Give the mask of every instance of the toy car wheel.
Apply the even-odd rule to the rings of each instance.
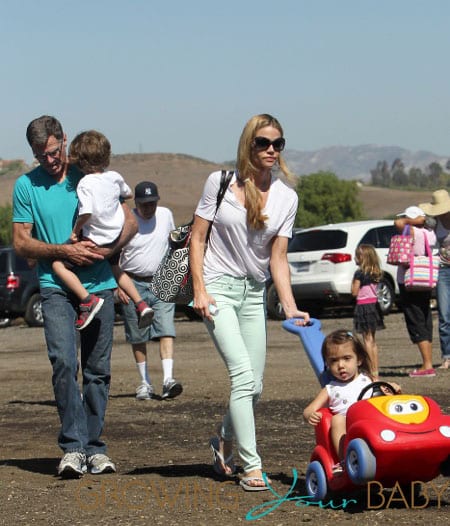
[[[346,469],[350,478],[354,484],[362,484],[375,478],[376,468],[376,459],[366,442],[362,439],[358,438],[350,441],[350,442],[347,448],[346,459]]]
[[[306,476],[306,489],[308,496],[312,497],[315,501],[324,500],[327,494],[327,480],[325,472],[320,462],[318,461],[314,461],[309,464],[307,469]]]

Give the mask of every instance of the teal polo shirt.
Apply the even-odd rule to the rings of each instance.
[[[76,186],[82,175],[75,167],[69,167],[66,178],[58,184],[40,165],[30,172],[19,177],[15,184],[13,194],[13,223],[29,223],[33,225],[32,236],[37,239],[52,244],[62,244],[67,242],[71,233],[77,216],[78,202],[76,191]],[[116,288],[116,283],[110,265],[106,259],[84,267],[76,267],[72,269],[77,275],[85,288],[90,292],[96,292],[102,290]],[[51,260],[38,260],[38,272],[41,288],[49,287],[66,288],[51,269]]]

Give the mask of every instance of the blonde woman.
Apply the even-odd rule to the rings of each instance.
[[[298,201],[297,194],[271,172],[277,165],[286,176],[290,175],[281,153],[285,145],[282,128],[278,120],[267,114],[253,116],[245,126],[240,138],[237,156],[237,169],[232,178],[216,215],[216,202],[222,172],[214,172],[208,178],[196,210],[191,242],[191,257],[190,261],[194,287],[194,310],[203,317],[215,345],[227,368],[231,384],[229,406],[219,430],[218,436],[211,440],[214,457],[214,470],[225,476],[233,475],[235,469],[232,458],[233,438],[236,442],[244,471],[240,484],[246,491],[257,491],[269,489],[262,477],[262,463],[256,447],[254,408],[261,394],[266,351],[265,283],[269,268],[282,305],[287,318],[301,318],[300,323],[308,323],[309,314],[298,309],[292,294],[287,256],[287,245],[292,232]],[[212,227],[206,252],[205,241],[211,222]],[[211,316],[210,305],[218,307],[217,315]]]

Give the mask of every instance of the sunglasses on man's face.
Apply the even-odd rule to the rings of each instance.
[[[265,137],[255,137],[253,141],[253,145],[255,149],[260,150],[267,150],[271,145],[276,152],[280,152],[284,149],[285,145],[285,140],[282,136],[272,141]]]
[[[41,163],[45,162],[49,156],[52,160],[53,159],[57,158],[60,154],[62,150],[63,144],[63,140],[62,140],[59,147],[54,149],[54,150],[41,153],[34,153],[34,157]]]

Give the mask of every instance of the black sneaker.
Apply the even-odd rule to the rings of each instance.
[[[162,398],[164,399],[173,398],[180,395],[182,393],[183,389],[182,385],[174,379],[173,378],[166,381],[163,386],[162,394]]]

